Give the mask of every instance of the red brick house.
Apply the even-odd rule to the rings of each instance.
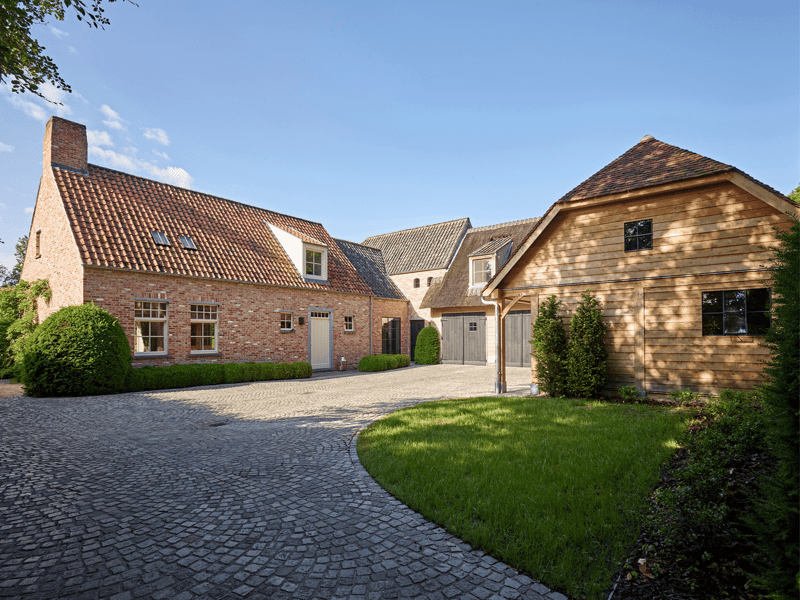
[[[85,126],[53,116],[45,132],[43,169],[22,275],[24,280],[49,279],[53,299],[39,307],[41,320],[63,306],[93,302],[117,317],[130,340],[135,366],[224,361],[309,361],[315,369],[336,368],[343,360],[353,369],[360,357],[385,350],[408,354],[407,300],[388,279],[379,259],[360,261],[361,273],[341,248],[348,243],[334,240],[321,224],[88,164]],[[386,330],[397,331],[385,349]]]

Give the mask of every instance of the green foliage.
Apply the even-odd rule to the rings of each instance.
[[[217,363],[162,366],[148,366],[132,369],[127,376],[124,389],[129,392],[169,389],[178,389],[188,387],[286,379],[309,378],[313,370],[308,362],[284,363]]]
[[[89,26],[102,28],[110,22],[103,15],[102,0],[92,0],[89,6],[82,0],[27,0],[23,1],[3,0],[0,4],[0,84],[10,79],[13,93],[28,91],[46,99],[38,90],[39,86],[47,82],[70,93],[71,89],[60,76],[57,67],[51,58],[43,54],[44,49],[32,35],[31,28],[37,25],[44,25],[51,17],[62,22],[68,9],[72,8],[78,20],[86,22]]]
[[[9,327],[14,323],[15,319],[7,317],[0,317],[0,378],[6,378],[13,375],[13,357],[10,353],[10,342],[7,338],[7,332]]]
[[[768,564],[762,566],[762,576],[759,582],[766,587],[775,598],[797,598],[800,592],[800,479],[800,331],[800,231],[800,222],[792,217],[790,230],[776,232],[781,244],[776,248],[772,284],[772,325],[765,339],[772,355],[766,369],[767,381],[763,393],[770,425],[767,430],[772,453],[777,460],[777,473],[761,487],[765,498],[757,507],[758,532],[760,541],[769,559]],[[800,188],[796,188],[790,197],[800,202]]]
[[[359,362],[359,371],[364,372],[375,372],[387,370],[388,366],[382,355],[369,355],[362,358]]]
[[[620,387],[617,391],[619,398],[625,402],[638,402],[641,398],[639,391],[636,386],[631,385],[629,386],[624,386]]]
[[[51,293],[47,280],[41,279],[33,282],[20,281],[16,286],[0,288],[0,320],[11,321],[5,328],[2,334],[4,339],[0,346],[0,370],[3,376],[19,377],[20,365],[17,357],[21,356],[24,339],[32,333],[38,324],[38,318],[37,305],[40,298],[49,301]]]
[[[4,265],[0,265],[0,286],[13,286],[18,285],[24,261],[28,237],[27,235],[20,238],[15,246],[15,252],[16,262],[10,273]],[[0,243],[3,243],[1,239]]]
[[[300,362],[293,363],[295,373],[294,374],[294,378],[310,378],[313,372],[312,366],[307,362],[300,361]]]
[[[602,311],[596,297],[589,292],[582,293],[582,299],[571,319],[566,361],[567,394],[580,398],[597,398],[605,387],[607,376],[606,364],[608,353],[603,339],[607,329],[602,317]]]
[[[425,326],[419,333],[417,337],[415,349],[415,364],[438,364],[440,359],[440,340],[438,330],[432,326]]]
[[[535,367],[539,386],[541,390],[551,396],[562,396],[566,391],[565,352],[567,345],[566,332],[562,321],[558,314],[563,304],[551,295],[547,300],[540,304],[536,320],[533,327],[532,354],[535,360]]]
[[[387,354],[383,354],[379,356],[383,359],[387,366],[387,369],[394,369],[398,368],[399,362],[395,355]]]
[[[764,441],[767,425],[757,394],[725,390],[718,399],[709,401],[704,408],[705,420],[699,423],[684,436],[682,443],[688,458],[684,460],[675,476],[677,482],[672,486],[659,488],[655,494],[648,523],[659,535],[667,547],[677,548],[690,564],[706,555],[704,562],[721,555],[736,537],[742,537],[741,517],[729,505],[742,492],[734,488],[735,481],[731,474],[754,455],[764,451]]]
[[[700,393],[693,392],[690,390],[674,390],[669,393],[669,398],[674,401],[684,404],[692,403],[700,399],[701,397]]]
[[[34,396],[76,396],[115,393],[123,390],[131,362],[130,347],[126,336],[117,319],[93,304],[77,306],[68,306],[49,316],[25,341],[22,358],[21,378],[27,394]]]
[[[410,365],[410,357],[407,355],[401,354],[392,355],[397,359],[398,367],[402,368]]]

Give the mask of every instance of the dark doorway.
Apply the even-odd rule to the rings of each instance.
[[[421,319],[414,319],[410,321],[410,357],[411,361],[415,361],[415,349],[417,337],[419,333],[425,326],[425,321]]]

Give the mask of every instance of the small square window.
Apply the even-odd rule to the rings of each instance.
[[[419,278],[415,278],[413,281],[413,287],[415,288],[419,288],[420,286],[420,280]]]
[[[647,219],[624,223],[624,251],[648,250],[653,248],[652,233],[652,219]]]
[[[344,318],[344,330],[347,332],[353,332],[354,330],[354,317],[351,315],[346,315]]]
[[[472,332],[476,332],[477,330],[477,323],[475,322],[470,322],[469,325],[469,331]]]
[[[162,245],[169,246],[171,245],[165,233],[158,231],[152,231],[151,234],[154,240],[157,245]]]
[[[293,316],[291,312],[280,312],[280,329],[283,331],[290,331],[293,329],[293,325],[292,320],[293,320]]]

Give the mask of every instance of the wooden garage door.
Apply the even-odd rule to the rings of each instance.
[[[486,365],[486,318],[484,313],[459,313],[442,315],[442,362],[452,364],[469,364]]]
[[[531,365],[531,358],[530,354],[532,346],[529,342],[532,338],[531,321],[531,315],[530,311],[515,311],[506,315],[505,322],[505,337],[506,362],[507,366],[515,366],[522,367]]]

